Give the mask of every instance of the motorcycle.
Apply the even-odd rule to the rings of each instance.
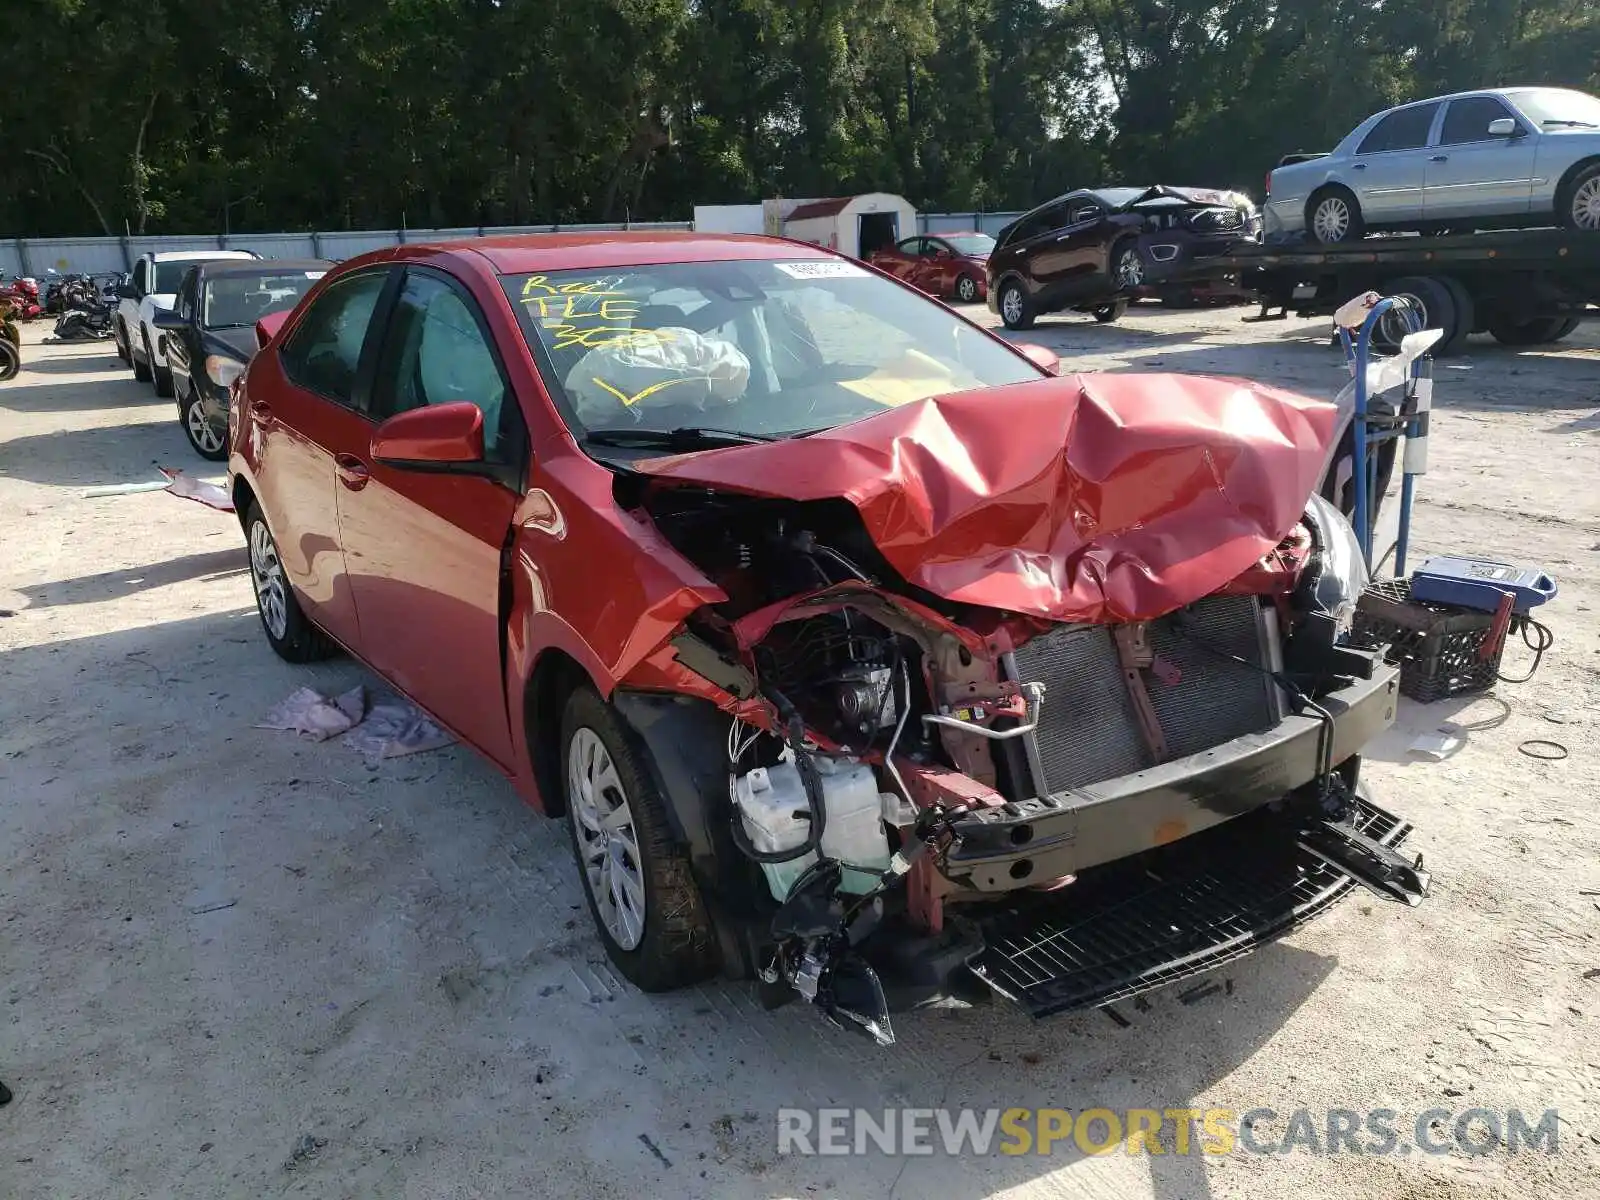
[[[39,288],[36,280],[30,277],[21,277],[0,285],[0,300],[9,300],[12,306],[14,320],[32,320],[42,315],[43,310],[39,302]]]
[[[13,304],[8,300],[0,298],[0,382],[8,381],[17,375],[21,368],[20,345],[20,331],[12,318]]]
[[[58,318],[53,332],[57,339],[65,341],[88,340],[102,340],[111,336],[112,307],[103,302],[96,293],[93,298],[79,299]]]

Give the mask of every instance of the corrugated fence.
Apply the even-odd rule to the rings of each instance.
[[[192,250],[249,249],[267,258],[322,258],[340,260],[372,250],[401,243],[530,233],[635,230],[691,230],[691,222],[664,222],[656,223],[598,224],[300,233],[283,233],[183,236],[172,235],[119,238],[92,237],[0,240],[0,273],[41,276],[52,268],[64,274],[126,271],[142,253]],[[918,216],[919,232],[978,230],[995,234],[1020,213],[923,213]]]

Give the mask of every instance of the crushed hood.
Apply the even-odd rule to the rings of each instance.
[[[801,501],[843,497],[858,509],[866,530],[890,564],[909,582],[950,601],[991,607],[1053,620],[1109,622],[1152,619],[1218,590],[1274,548],[1294,528],[1321,476],[1338,426],[1335,405],[1242,380],[1159,374],[1098,374],[1051,379],[912,402],[809,437],[637,462],[632,469],[660,480]]]

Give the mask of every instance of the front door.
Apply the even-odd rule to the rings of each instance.
[[[1440,105],[1437,101],[1399,109],[1387,115],[1364,137],[1353,158],[1350,177],[1355,189],[1364,219],[1369,223],[1401,223],[1419,220],[1422,216],[1424,178],[1430,133]]]
[[[363,655],[376,669],[507,770],[513,766],[501,656],[501,561],[519,494],[502,483],[481,476],[410,471],[378,463],[364,450],[341,457],[338,467],[337,505],[346,565],[360,623]],[[476,301],[451,277],[428,268],[408,268],[385,333],[371,392],[374,416],[379,419],[429,404],[468,400],[483,409],[486,459],[503,464],[525,464],[527,439],[520,413]]]
[[[1459,217],[1510,216],[1527,214],[1531,205],[1536,147],[1534,132],[1502,101],[1495,96],[1473,96],[1449,101],[1437,145],[1431,150],[1425,172],[1423,216],[1429,221]],[[1491,137],[1488,132],[1490,122],[1501,119],[1515,120],[1520,135]]]
[[[254,442],[257,486],[283,568],[312,621],[340,641],[358,652],[362,647],[341,544],[335,492],[336,458],[369,444],[374,426],[364,411],[363,387],[377,349],[376,316],[395,271],[380,268],[345,276],[322,292],[289,334],[280,351],[259,356],[248,377],[243,433]]]

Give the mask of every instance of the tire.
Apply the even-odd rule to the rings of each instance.
[[[1091,310],[1091,314],[1097,323],[1108,324],[1114,323],[1124,315],[1129,305],[1128,299],[1120,299],[1111,303],[1097,307]]]
[[[1123,239],[1115,244],[1109,256],[1111,280],[1115,291],[1131,293],[1145,285],[1147,273],[1143,257],[1133,239]]]
[[[561,720],[561,770],[569,831],[582,885],[594,923],[611,961],[632,984],[647,992],[668,991],[705,980],[717,971],[716,939],[684,850],[674,839],[665,804],[649,767],[644,747],[598,694],[585,684],[571,694]],[[625,808],[625,818],[609,831],[602,827],[602,818],[617,816]]]
[[[1319,189],[1308,198],[1305,210],[1305,226],[1308,237],[1314,242],[1325,244],[1356,241],[1365,236],[1366,229],[1359,203],[1354,194],[1344,187],[1332,186]]]
[[[1500,344],[1516,347],[1525,347],[1554,343],[1571,333],[1578,325],[1578,318],[1555,316],[1518,320],[1501,316],[1489,324],[1488,331]]]
[[[180,423],[192,447],[199,456],[207,461],[220,462],[227,458],[227,443],[225,437],[215,432],[205,415],[204,406],[197,394],[191,389],[189,395],[179,403]]]
[[[964,274],[957,279],[954,290],[954,298],[961,303],[974,303],[978,298],[978,283],[971,275]]]
[[[6,337],[0,337],[0,382],[5,382],[14,378],[20,373],[21,365],[20,356],[16,347]]]
[[[1441,336],[1430,352],[1436,357],[1445,357],[1458,351],[1471,329],[1471,312],[1463,312],[1454,287],[1446,279],[1431,276],[1401,277],[1385,283],[1379,290],[1384,296],[1405,296],[1422,309],[1423,329],[1436,328],[1441,329]],[[1390,354],[1397,350],[1404,331],[1397,314],[1394,319],[1381,318],[1373,332],[1375,348],[1381,353]]]
[[[155,359],[147,333],[144,339],[145,350],[149,363],[150,377],[157,397],[170,398],[174,395],[173,378],[170,369],[158,366]]]
[[[126,330],[119,320],[114,327],[113,336],[117,356],[125,365],[132,366],[132,357],[128,346]]]
[[[1595,162],[1581,169],[1563,187],[1557,202],[1557,217],[1563,227],[1585,233],[1600,234],[1600,162]]]
[[[153,382],[153,366],[154,360],[147,335],[142,335],[145,357],[142,363],[137,355],[132,355],[132,366],[135,380],[139,382]]]
[[[1033,327],[1036,317],[1033,304],[1024,287],[1013,278],[1001,285],[997,298],[999,312],[1003,323],[1008,330],[1019,331],[1027,330]]]
[[[334,652],[333,643],[305,617],[283,572],[273,537],[258,503],[252,502],[247,512],[245,522],[246,537],[250,558],[250,574],[264,633],[274,652],[285,661],[296,664],[308,663],[328,657]]]

